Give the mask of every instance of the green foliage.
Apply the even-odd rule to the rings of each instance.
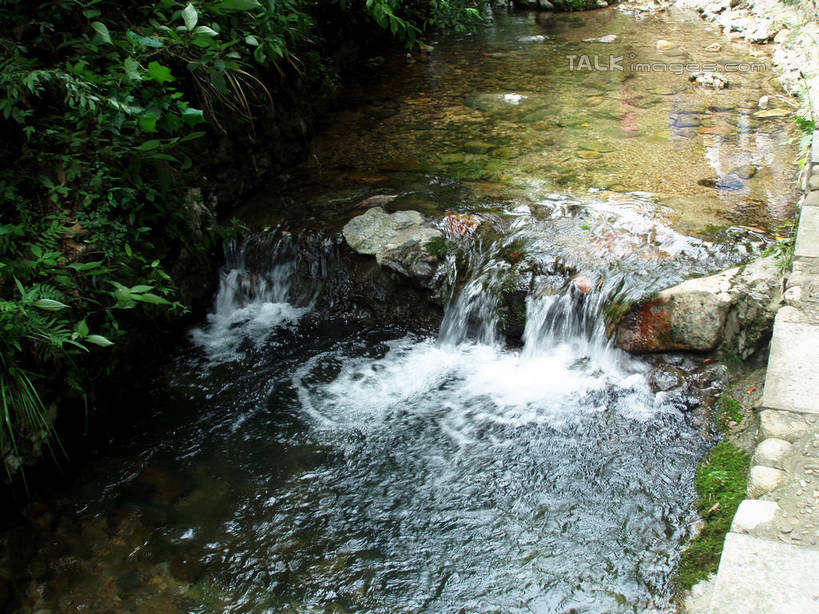
[[[677,585],[680,590],[686,590],[717,570],[725,536],[728,531],[737,508],[745,496],[750,459],[748,454],[727,442],[723,442],[716,445],[698,467],[695,482],[699,497],[696,506],[698,512],[706,523],[699,535],[692,540],[682,555],[677,577]]]
[[[426,23],[430,27],[441,30],[451,30],[457,32],[464,32],[475,28],[482,24],[486,16],[484,12],[487,3],[471,0],[430,0],[429,14]]]
[[[740,402],[730,397],[724,396],[719,399],[717,406],[717,422],[719,427],[722,432],[728,432],[731,422],[738,423],[743,419]]]
[[[173,284],[161,264],[171,245],[184,243],[189,235],[182,203],[191,164],[187,144],[202,136],[206,119],[222,130],[227,121],[252,121],[254,104],[270,99],[259,72],[299,66],[295,54],[312,22],[296,0],[262,4],[254,0],[226,0],[216,3],[186,3],[168,0],[134,6],[99,0],[62,0],[54,2],[10,1],[0,5],[0,119],[4,136],[0,151],[0,330],[2,420],[0,424],[0,453],[9,474],[52,437],[53,412],[45,409],[66,394],[87,398],[91,387],[81,356],[113,346],[124,334],[121,313],[125,310],[183,310],[173,299]]]
[[[775,241],[768,246],[763,252],[762,256],[774,256],[778,261],[780,270],[784,272],[790,269],[794,255],[797,230],[797,226],[792,222],[787,222],[775,228]]]
[[[809,120],[802,116],[798,115],[794,117],[794,121],[798,128],[802,131],[807,133],[812,134],[816,128],[816,124],[814,120]]]

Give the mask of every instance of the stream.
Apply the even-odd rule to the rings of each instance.
[[[248,270],[245,244],[230,244],[213,309],[170,356],[156,357],[161,368],[153,389],[133,391],[153,417],[145,429],[108,450],[54,500],[27,510],[28,524],[3,532],[0,576],[15,580],[17,613],[50,612],[428,612],[646,613],[672,611],[674,569],[695,522],[693,472],[710,445],[684,386],[659,392],[649,384],[650,361],[617,350],[605,335],[605,311],[610,304],[745,261],[766,246],[772,230],[792,214],[795,173],[793,131],[782,115],[757,116],[757,99],[776,94],[773,72],[730,73],[732,88],[706,93],[675,72],[572,72],[565,58],[570,54],[636,55],[643,61],[705,61],[705,46],[719,41],[723,61],[767,62],[762,53],[713,32],[693,14],[674,11],[650,16],[608,9],[586,13],[500,15],[486,31],[439,41],[430,59],[407,65],[401,57],[373,63],[375,75],[352,88],[347,104],[329,114],[310,160],[247,205],[241,215],[259,236],[275,232],[264,271]],[[332,257],[309,260],[311,286],[298,281],[300,229],[331,234],[361,210],[356,204],[372,195],[389,195],[388,210],[414,209],[432,217],[451,210],[474,213],[492,233],[457,238],[459,251],[447,259],[443,319],[438,331],[412,320],[401,324],[329,316],[314,307],[329,282]],[[497,326],[498,299],[512,249],[521,249],[532,266],[520,343],[509,343]],[[566,266],[590,276],[595,290],[581,293],[560,271]],[[658,52],[659,39],[675,42],[674,50]],[[322,247],[332,256],[340,247],[329,238]],[[613,33],[614,43],[583,41]]]

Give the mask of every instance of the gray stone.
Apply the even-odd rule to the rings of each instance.
[[[748,480],[747,493],[749,498],[754,499],[766,494],[776,489],[781,483],[785,475],[785,473],[777,469],[757,465],[751,467]]]
[[[728,533],[723,551],[709,612],[715,614],[803,613],[818,612],[819,604],[814,598],[818,590],[816,580],[819,576],[819,551],[799,547],[761,539],[747,535]]]
[[[714,587],[716,583],[716,574],[711,574],[704,580],[692,586],[689,592],[684,596],[683,603],[684,606],[682,611],[686,614],[706,614],[712,598]]]
[[[617,34],[610,34],[600,37],[583,39],[583,42],[613,43],[617,38]]]
[[[739,177],[743,179],[751,179],[757,174],[757,170],[755,166],[748,164],[750,165],[744,165],[733,169],[731,172],[735,174]]]
[[[408,277],[423,287],[429,287],[439,264],[439,258],[426,249],[426,245],[435,238],[443,239],[443,233],[430,224],[425,224],[423,216],[418,211],[400,211],[389,215],[379,207],[373,207],[365,213],[350,220],[343,228],[343,236],[352,249],[361,254],[374,255],[379,265],[397,272]]]
[[[778,311],[776,318],[771,345],[762,404],[763,408],[819,414],[819,372],[816,367],[819,363],[819,326],[804,323],[799,311],[787,305]]]
[[[815,258],[819,257],[819,208],[809,206],[802,208],[797,236],[795,251],[794,255],[797,257],[808,257]]]
[[[532,35],[518,38],[517,42],[526,44],[527,43],[541,43],[547,41],[548,37],[544,35]]]
[[[819,174],[814,169],[814,171],[808,180],[808,190],[814,191],[819,190]]]
[[[792,448],[792,444],[785,440],[776,438],[767,438],[758,444],[754,452],[752,460],[752,464],[780,469],[784,469],[783,462]]]
[[[764,438],[775,438],[793,442],[802,437],[808,432],[808,427],[803,418],[798,414],[794,414],[789,412],[776,410],[764,410],[759,413],[760,423],[760,436]]]
[[[813,134],[811,152],[811,156],[810,156],[812,164],[819,164],[819,130],[815,130]]]
[[[777,503],[772,501],[765,501],[753,499],[746,499],[741,502],[732,521],[731,531],[738,533],[747,533],[762,524],[768,523],[774,519],[777,511],[781,509]]]
[[[413,211],[401,211],[390,215],[378,206],[370,209],[365,213],[350,220],[343,228],[343,235],[352,249],[361,254],[375,255],[382,247],[400,231],[414,225],[420,225],[423,221],[423,217],[420,213]]]
[[[689,74],[689,80],[705,87],[716,89],[723,89],[728,87],[729,83],[728,79],[719,73],[703,71],[700,71]]]
[[[803,202],[803,211],[805,207],[819,207],[819,191],[814,191],[809,193]]]
[[[432,254],[423,247],[432,239],[444,237],[438,229],[427,227],[411,227],[394,236],[376,255],[377,262],[382,266],[392,269],[416,281],[425,287],[429,286],[440,262],[437,256]]]
[[[775,258],[761,258],[743,267],[733,268],[711,276],[689,280],[660,292],[657,296],[632,308],[616,326],[617,344],[624,350],[637,352],[685,350],[708,351],[718,348],[737,353],[744,358],[752,354],[758,343],[769,331],[780,302],[780,274]]]

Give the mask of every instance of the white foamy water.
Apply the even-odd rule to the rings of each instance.
[[[309,307],[295,307],[288,302],[291,279],[294,269],[294,263],[287,261],[278,264],[263,276],[246,271],[240,256],[234,253],[228,263],[229,268],[222,273],[213,311],[207,315],[207,325],[191,331],[191,340],[205,351],[211,363],[221,363],[241,358],[244,354],[241,349],[246,344],[260,346],[279,328],[295,324],[308,311]]]

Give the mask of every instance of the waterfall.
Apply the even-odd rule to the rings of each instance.
[[[241,358],[244,354],[242,348],[245,344],[260,345],[278,328],[294,324],[310,310],[309,306],[296,307],[291,299],[291,287],[297,264],[292,241],[288,234],[278,238],[271,246],[270,258],[273,263],[266,272],[250,271],[245,263],[246,248],[233,241],[228,242],[225,251],[225,263],[220,274],[219,286],[212,313],[207,314],[207,324],[190,332],[193,342],[204,349],[212,363],[220,363]]]

